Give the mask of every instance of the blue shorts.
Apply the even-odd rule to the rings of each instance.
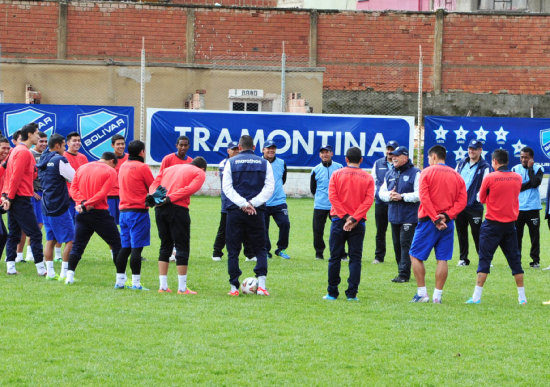
[[[72,220],[74,226],[76,219],[76,213],[77,215],[75,208],[76,205],[74,201],[70,198],[69,201],[70,203],[69,208],[68,210]]]
[[[447,261],[452,259],[454,239],[454,220],[447,223],[448,228],[440,232],[431,221],[419,221],[418,225],[416,228],[411,247],[409,252],[410,256],[423,261],[427,260],[433,247],[435,249],[435,255],[437,260],[443,260]]]
[[[33,206],[34,211],[37,221],[38,224],[43,224],[44,222],[42,210],[42,201],[40,200],[35,199],[33,195],[31,198],[31,202]],[[40,192],[35,192],[40,196],[42,196],[42,192],[38,191]]]
[[[114,219],[115,219],[115,222],[118,226],[119,222],[120,213],[119,209],[120,199],[119,197],[109,197],[108,199],[108,203],[109,209],[108,207],[109,212]]]
[[[46,233],[46,240],[50,241],[54,240],[59,243],[64,243],[69,242],[74,240],[74,227],[73,220],[70,214],[69,209],[66,212],[58,216],[44,216],[44,226]]]
[[[130,211],[124,211],[120,213],[120,230],[121,244],[122,248],[136,248],[148,246],[150,245],[150,220],[148,211],[146,212]]]

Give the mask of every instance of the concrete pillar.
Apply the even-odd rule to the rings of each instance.
[[[187,9],[186,32],[186,63],[194,63],[194,57],[195,41],[194,37],[195,23],[195,9]]]
[[[442,84],[442,63],[443,39],[444,17],[444,9],[438,9],[435,13],[436,21],[435,19],[434,38],[434,46],[433,69],[433,85],[434,93],[436,94],[440,93]]]
[[[318,11],[310,11],[310,23],[309,46],[309,67],[317,67],[317,37],[318,15]]]
[[[67,55],[67,30],[68,8],[68,3],[65,1],[59,1],[58,23],[57,34],[57,59],[66,59]]]

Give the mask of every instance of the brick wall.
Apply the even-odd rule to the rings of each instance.
[[[217,4],[215,3],[221,4],[224,6],[231,6],[254,7],[277,7],[277,0],[171,0],[170,3],[172,4],[195,5],[207,5],[211,6]]]
[[[211,7],[213,0],[193,1],[177,0],[194,7],[182,5],[150,5],[110,2],[70,2],[68,6],[66,59],[105,59],[139,61],[142,35],[146,40],[147,60],[151,62],[167,62],[186,63],[188,44],[186,34],[188,13],[194,12],[194,50],[190,56],[195,63],[208,63],[225,59],[238,64],[273,64],[279,62],[284,40],[288,63],[306,65],[310,54],[311,11],[226,7],[234,5],[247,7],[275,5],[276,1],[260,0],[242,0],[220,1],[225,7]],[[324,90],[362,90],[415,92],[417,88],[418,46],[422,45],[424,57],[424,90],[433,91],[434,64],[435,14],[426,13],[317,11],[316,57],[310,59],[325,69]],[[545,95],[550,89],[550,20],[548,16],[477,14],[445,14],[443,24],[441,91]],[[57,57],[57,36],[59,5],[56,1],[35,2],[0,0],[0,41],[3,57],[53,59]]]
[[[57,54],[57,36],[58,14],[58,3],[54,2],[46,2],[24,1],[13,2],[9,1],[0,1],[0,43],[2,46],[2,57],[11,57],[34,58],[44,59],[55,58]]]
[[[273,11],[259,11],[224,9],[212,9],[195,12],[195,60],[200,63],[208,62],[212,60],[227,59],[243,63],[259,61],[279,62],[282,54],[282,42],[285,41],[285,51],[290,60],[307,62],[309,54],[309,37],[310,23],[309,14],[305,12]]]

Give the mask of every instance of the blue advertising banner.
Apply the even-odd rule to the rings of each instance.
[[[447,165],[455,167],[458,161],[468,155],[468,142],[472,139],[477,139],[484,144],[482,156],[487,160],[495,149],[501,148],[509,151],[510,161],[510,167],[519,163],[520,150],[527,145],[534,150],[535,161],[545,167],[550,166],[550,119],[538,118],[509,118],[487,117],[457,117],[425,116],[424,165],[427,166],[427,152],[431,146],[438,144],[446,146],[447,152]]]
[[[110,138],[115,134],[119,134],[125,137],[127,143],[133,139],[134,127],[134,107],[108,106],[59,105],[0,104],[1,133],[11,141],[12,134],[29,122],[37,122],[40,131],[44,132],[49,136],[55,132],[64,136],[71,132],[76,131],[81,135],[82,146],[80,151],[90,160],[98,160],[103,152],[112,150]]]
[[[147,164],[159,165],[165,155],[176,151],[176,140],[181,134],[189,137],[191,146],[188,153],[191,157],[203,156],[209,164],[217,164],[227,156],[226,149],[228,143],[233,140],[237,142],[241,135],[247,134],[253,137],[256,148],[256,154],[260,154],[265,141],[272,140],[277,144],[277,155],[284,159],[289,167],[312,167],[319,163],[319,148],[324,144],[330,144],[334,150],[334,160],[345,164],[345,150],[354,146],[361,148],[364,158],[361,168],[371,168],[375,160],[384,156],[386,143],[392,139],[411,149],[413,145],[414,125],[414,117],[330,115],[226,112],[152,109],[147,110]]]

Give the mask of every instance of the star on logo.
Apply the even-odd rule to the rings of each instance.
[[[486,154],[489,152],[487,151],[482,151],[481,154],[481,156],[484,158],[482,159],[486,159]]]
[[[463,146],[460,146],[456,151],[452,151],[455,153],[455,160],[460,160],[464,158],[468,152],[461,147]]]
[[[462,126],[460,126],[459,130],[454,131],[454,132],[456,135],[456,139],[457,141],[461,139],[466,140],[466,135],[470,132],[465,130],[464,130]]]
[[[512,146],[514,149],[514,154],[519,153],[521,152],[521,148],[522,150],[525,146],[525,144],[523,144],[522,145],[521,140],[518,139],[518,142],[516,144],[512,144]]]
[[[448,132],[448,130],[443,129],[442,125],[441,124],[438,130],[434,130],[434,132],[436,135],[436,140],[440,139],[445,140],[446,140],[446,135]]]
[[[509,132],[504,130],[502,126],[501,126],[499,130],[494,132],[495,135],[497,136],[496,141],[502,140],[503,141],[507,141],[506,137]]]
[[[486,142],[486,135],[490,132],[485,130],[484,129],[481,125],[479,129],[479,130],[473,132],[476,134],[477,138],[477,140],[485,140]]]

